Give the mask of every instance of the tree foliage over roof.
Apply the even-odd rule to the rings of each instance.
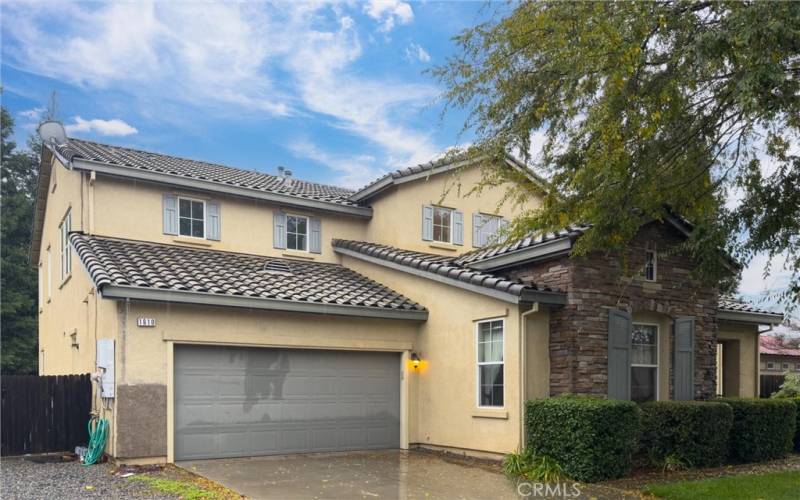
[[[458,53],[432,72],[445,85],[447,106],[467,109],[466,129],[476,131],[475,153],[498,157],[503,151],[518,151],[548,177],[553,186],[539,209],[526,211],[512,226],[516,236],[533,231],[550,231],[574,223],[592,223],[594,228],[578,241],[576,252],[622,249],[648,220],[663,220],[672,210],[693,222],[694,231],[684,246],[698,261],[698,276],[715,282],[731,274],[718,254],[722,248],[746,264],[755,253],[786,254],[792,282],[781,298],[796,303],[800,289],[800,158],[797,150],[800,125],[800,2],[524,2],[457,36]],[[485,177],[486,184],[497,184],[513,176],[498,162]],[[514,185],[514,198],[535,195],[525,185]]]

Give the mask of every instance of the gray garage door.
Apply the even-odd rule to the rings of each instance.
[[[194,346],[175,346],[175,460],[383,448],[399,448],[400,357],[398,353]]]

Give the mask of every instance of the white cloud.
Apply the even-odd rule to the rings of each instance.
[[[137,129],[122,120],[118,119],[105,120],[101,119],[93,119],[87,120],[78,116],[73,117],[74,123],[64,125],[68,134],[82,133],[94,133],[106,136],[126,136],[138,133]]]
[[[407,121],[439,94],[434,85],[410,83],[359,71],[357,64],[363,51],[356,21],[347,14],[349,9],[362,8],[361,4],[335,3],[209,3],[200,8],[189,2],[150,2],[130,3],[12,3],[4,9],[3,60],[23,70],[92,89],[109,89],[137,98],[136,109],[145,119],[178,121],[187,106],[207,114],[262,119],[272,117],[322,115],[321,122],[356,135],[383,149],[385,156],[379,163],[391,167],[423,162],[438,150],[428,133],[410,128]],[[369,17],[378,21],[384,28],[413,21],[413,12],[407,3],[393,1],[369,3],[364,7]],[[68,23],[51,30],[54,19],[70,19]],[[97,132],[99,126],[74,123],[73,127],[89,127]]]
[[[43,106],[41,107],[35,107],[29,110],[22,111],[17,114],[22,117],[33,122],[39,122],[42,118],[47,108]]]
[[[412,42],[406,47],[405,52],[405,56],[407,60],[417,60],[424,63],[427,63],[431,61],[431,57],[427,51],[420,45]]]
[[[362,187],[386,172],[376,166],[376,157],[369,155],[344,156],[332,154],[321,149],[306,139],[301,139],[290,144],[289,148],[296,156],[306,158],[325,165],[340,174],[335,184],[354,189]]]
[[[398,0],[369,0],[364,7],[364,11],[371,17],[381,23],[379,31],[388,32],[394,28],[396,21],[402,24],[408,24],[413,20],[414,16],[413,11],[409,3]]]

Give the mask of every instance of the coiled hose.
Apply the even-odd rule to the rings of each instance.
[[[88,423],[89,443],[87,451],[84,456],[83,465],[91,465],[97,463],[102,457],[104,452],[108,430],[108,421],[103,418],[92,417]]]

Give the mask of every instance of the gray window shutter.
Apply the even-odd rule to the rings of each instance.
[[[674,382],[675,400],[694,400],[694,341],[695,319],[694,317],[685,316],[676,318],[674,324]]]
[[[482,214],[474,213],[472,219],[472,243],[473,247],[481,247],[485,244],[482,238],[482,231],[483,219]]]
[[[178,235],[178,200],[177,196],[169,194],[163,194],[163,234]]]
[[[206,239],[219,241],[221,238],[221,223],[220,206],[219,202],[211,201],[206,203]]]
[[[282,212],[276,211],[273,215],[273,247],[279,249],[286,249],[286,214]]]
[[[453,229],[452,227],[453,234],[452,239],[452,243],[458,245],[463,245],[464,235],[464,221],[463,212],[459,211],[453,211]]]
[[[427,241],[432,241],[433,237],[433,207],[430,205],[424,205],[422,211],[422,240]]]
[[[631,315],[625,311],[611,309],[609,313],[608,332],[608,397],[612,399],[629,400],[631,391],[630,376],[631,343],[632,327]]]
[[[318,218],[310,218],[310,227],[309,250],[312,253],[321,253],[321,220]]]
[[[502,218],[500,218],[498,224],[498,233],[507,230],[509,223],[506,219]],[[499,237],[497,242],[501,242],[507,240],[507,236],[508,235],[504,234],[502,235],[498,235],[501,237]]]

